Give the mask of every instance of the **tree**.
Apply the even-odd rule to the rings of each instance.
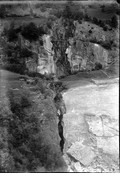
[[[10,25],[10,27],[7,31],[6,33],[7,35],[8,41],[11,42],[17,41],[18,37],[18,34],[19,30],[17,29],[15,29],[15,24],[13,20]]]
[[[43,35],[46,34],[45,29],[44,31],[43,27],[39,26],[41,27],[38,27],[38,37]]]
[[[5,53],[4,62],[5,66],[6,64],[7,69],[15,72],[24,73],[24,72],[26,69],[26,60],[28,57],[32,57],[33,55],[32,51],[28,49],[26,48],[28,47],[21,47],[19,43],[18,42],[14,43],[12,42],[8,42],[4,48],[4,55]]]
[[[27,24],[29,25],[23,26],[22,31],[21,33],[23,37],[31,42],[34,41],[38,40],[39,35],[39,31],[36,25],[32,22],[31,23]]]

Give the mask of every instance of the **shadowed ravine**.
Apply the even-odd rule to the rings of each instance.
[[[64,126],[63,121],[63,115],[60,115],[59,117],[58,130],[60,138],[61,138],[60,143],[60,147],[62,152],[63,152],[65,140],[63,134],[63,127],[64,129],[63,124]]]
[[[63,97],[61,92],[59,92],[54,99],[57,111],[58,121],[58,131],[60,139],[60,144],[61,152],[63,152],[65,142],[64,133],[64,126],[63,117],[66,112],[66,106],[64,102]]]

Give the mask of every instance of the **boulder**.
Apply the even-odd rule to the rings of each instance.
[[[74,165],[74,169],[75,167],[76,172],[82,172],[83,170],[79,162],[75,162]]]
[[[91,163],[94,159],[96,155],[95,155],[94,151],[92,151],[91,147],[87,146],[82,144],[82,142],[76,142],[68,149],[67,154],[73,157],[73,158],[81,163],[85,166],[87,166],[91,164]]]

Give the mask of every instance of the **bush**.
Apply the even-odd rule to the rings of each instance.
[[[39,32],[37,26],[32,22],[22,28],[22,33],[21,33],[24,38],[30,41],[34,41],[38,40],[39,34]]]
[[[95,65],[95,70],[99,70],[102,69],[102,64],[98,62],[96,62]]]
[[[31,42],[31,41],[35,41],[39,39],[39,36],[41,36],[46,33],[43,28],[44,27],[39,26],[41,27],[38,27],[32,22],[27,25],[23,26],[22,31],[21,33],[23,37]]]
[[[14,25],[11,25],[10,28],[7,33],[8,41],[10,42],[17,41],[18,37],[18,35],[15,29],[14,30]]]
[[[89,30],[90,35],[92,32],[92,30]]]
[[[38,27],[38,34],[41,36],[45,34],[46,34],[46,33],[43,28],[44,27]]]
[[[108,29],[107,25],[106,27],[105,25],[103,28],[104,31],[107,31]]]
[[[97,26],[99,24],[99,20],[95,17],[93,17],[93,21]]]
[[[21,49],[20,57],[21,56],[23,58],[32,57],[33,53],[29,50],[26,48],[25,48]]]
[[[17,28],[15,28],[15,24],[13,20],[10,24],[10,25],[9,29],[7,26],[5,27],[4,28],[2,35],[6,37],[7,37],[7,38],[9,42],[13,42],[18,40],[18,33],[22,32],[21,31],[21,26],[20,26]]]

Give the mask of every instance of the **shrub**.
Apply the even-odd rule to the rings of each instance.
[[[90,35],[92,32],[92,30],[89,30]]]
[[[99,22],[99,20],[95,17],[93,17],[93,21],[97,26]]]
[[[45,34],[46,34],[46,33],[43,28],[44,27],[38,27],[38,34],[41,36]]]
[[[7,35],[8,39],[9,42],[16,41],[17,41],[18,37],[18,34],[17,34],[15,29],[11,26],[11,27],[8,31]]]
[[[54,92],[55,90],[55,94],[56,93],[62,92],[62,91],[67,89],[65,85],[62,85],[64,84],[60,81],[56,82],[52,82],[50,83],[50,87]]]
[[[47,33],[45,32],[44,27],[40,26],[38,27],[32,22],[22,27],[22,29],[21,33],[24,38],[30,41],[30,42],[39,40],[39,36],[41,36]]]
[[[9,42],[13,42],[18,40],[18,33],[22,32],[21,31],[21,26],[17,28],[15,28],[15,24],[13,20],[10,24],[10,27],[9,28],[5,27],[4,26],[3,34],[2,32],[3,36],[6,36]]]
[[[95,65],[95,70],[99,70],[102,69],[102,64],[98,62],[96,62]]]
[[[22,50],[21,48],[21,53],[20,54],[22,58],[32,57],[33,53],[29,50],[27,48],[23,48]]]
[[[107,25],[106,27],[105,25],[103,28],[104,31],[107,31],[108,29]]]
[[[38,40],[39,35],[39,31],[36,25],[32,22],[27,25],[23,27],[22,32],[23,33],[21,33],[24,38],[30,41],[34,41]]]

